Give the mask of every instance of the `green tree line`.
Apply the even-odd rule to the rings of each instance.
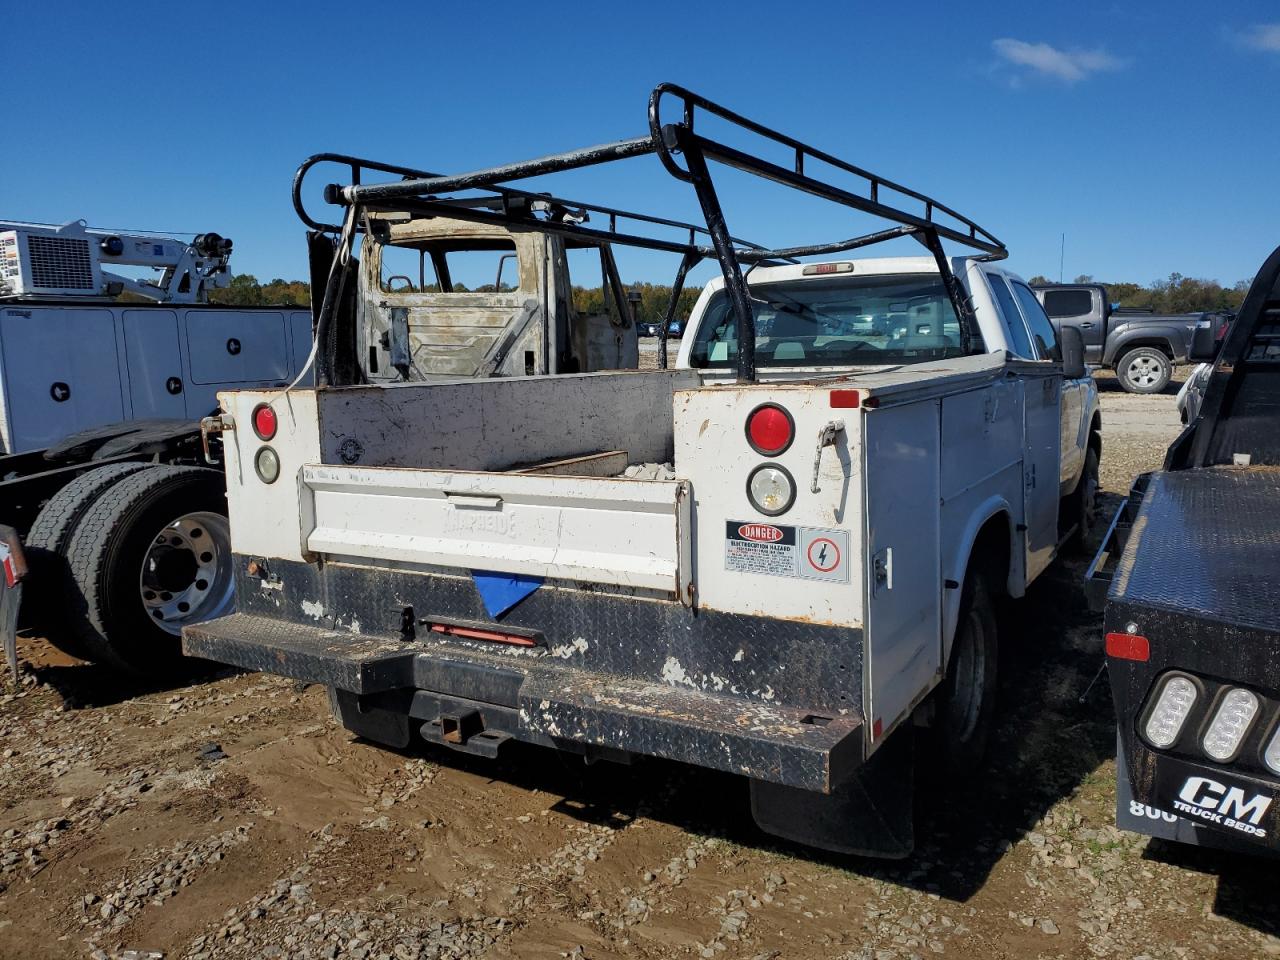
[[[228,287],[212,291],[210,295],[211,302],[222,304],[240,306],[284,305],[307,306],[311,303],[310,285],[303,281],[288,281],[276,278],[263,285],[254,275],[240,273],[232,278]]]
[[[1108,282],[1096,280],[1090,275],[1078,275],[1072,283],[1105,283],[1110,300],[1124,308],[1150,309],[1157,313],[1171,313],[1211,312],[1222,310],[1234,311],[1238,309],[1250,285],[1250,280],[1242,280],[1227,288],[1216,281],[1185,276],[1175,272],[1166,279],[1154,281],[1146,285],[1129,282]],[[1031,283],[1051,283],[1044,276],[1032,277]]]
[[[274,279],[264,284],[251,274],[240,274],[233,277],[228,287],[213,291],[210,296],[211,302],[235,306],[296,305],[306,306],[310,304],[310,288],[307,282]],[[626,289],[640,293],[638,319],[645,322],[660,322],[665,315],[671,292],[671,286],[644,282],[628,284]],[[604,289],[574,286],[573,299],[576,311],[589,313],[604,312]],[[700,287],[686,286],[682,291],[676,315],[680,318],[687,318],[701,291]],[[470,292],[494,292],[494,284],[484,284]],[[454,288],[456,292],[467,292],[467,287],[457,283]],[[433,285],[426,288],[426,292],[433,292]],[[504,283],[504,289],[512,289]]]
[[[1247,279],[1226,288],[1217,281],[1185,276],[1175,272],[1166,279],[1144,284],[1129,282],[1106,282],[1111,301],[1125,308],[1151,309],[1159,313],[1179,313],[1238,309],[1250,285]],[[306,282],[274,279],[263,285],[252,274],[235,275],[227,288],[213,291],[210,299],[216,303],[243,306],[272,305],[310,305],[310,287]],[[671,292],[670,285],[643,282],[627,284],[627,289],[640,293],[638,319],[643,322],[660,322],[665,315]],[[603,288],[574,286],[573,292],[575,310],[588,313],[603,312],[605,305]],[[687,318],[701,292],[701,287],[686,286],[681,293],[676,313],[677,318]],[[1072,282],[1081,283],[1102,282],[1089,275],[1079,275]],[[1051,283],[1044,275],[1031,278],[1032,283]],[[492,291],[493,285],[478,287],[478,291]]]

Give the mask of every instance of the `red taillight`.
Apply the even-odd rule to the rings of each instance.
[[[829,395],[829,403],[831,408],[842,409],[858,408],[860,405],[860,397],[859,392],[855,389],[837,389],[831,391]]]
[[[1105,648],[1107,656],[1118,659],[1145,662],[1150,660],[1150,647],[1149,640],[1143,636],[1125,633],[1107,633],[1105,639]]]
[[[788,448],[794,438],[794,423],[790,414],[781,407],[771,404],[763,404],[752,411],[747,420],[746,431],[748,442],[759,453],[765,456],[777,456]]]
[[[536,640],[528,636],[464,627],[451,624],[434,623],[430,625],[430,631],[437,633],[467,639],[495,642],[524,647],[532,647],[538,645]]]
[[[260,439],[267,441],[272,440],[277,431],[278,425],[276,414],[269,405],[263,404],[255,408],[252,417],[254,431]]]

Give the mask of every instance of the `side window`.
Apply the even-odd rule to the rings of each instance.
[[[1023,283],[1016,281],[1011,282],[1015,296],[1021,306],[1039,353],[1040,358],[1061,361],[1062,357],[1057,331],[1031,290]]]
[[[1044,292],[1044,310],[1052,318],[1066,318],[1090,315],[1093,309],[1093,296],[1091,291],[1087,289],[1073,289],[1069,290],[1050,290]]]
[[[1013,354],[1022,359],[1035,359],[1035,354],[1032,348],[1030,337],[1007,284],[999,274],[986,274],[988,283],[994,295],[1009,332]]]
[[[433,292],[439,290],[438,282],[430,256],[420,249],[406,246],[384,245],[380,248],[381,267],[380,272],[380,283],[382,291],[400,293]]]

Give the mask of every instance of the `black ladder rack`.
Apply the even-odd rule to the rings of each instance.
[[[968,296],[953,273],[942,245],[944,239],[977,251],[987,260],[1007,257],[1005,245],[977,223],[927,195],[880,176],[749,119],[680,86],[664,83],[655,88],[648,101],[648,135],[459,174],[444,175],[338,154],[318,154],[305,161],[294,176],[293,199],[298,216],[313,230],[338,233],[343,227],[311,217],[302,200],[302,185],[309,171],[323,161],[349,166],[351,183],[325,187],[325,200],[345,207],[353,229],[345,233],[350,244],[362,211],[391,211],[528,227],[596,243],[604,241],[683,255],[660,336],[665,360],[665,335],[688,270],[704,259],[717,259],[737,325],[739,380],[755,381],[755,321],[741,264],[837,253],[911,235],[933,255],[956,314],[967,351],[983,350]],[[729,233],[708,160],[899,225],[848,239],[773,249],[740,240]],[[511,187],[510,182],[623,160],[656,153],[667,172],[695,189],[705,226]],[[786,167],[699,133],[699,113],[790,151],[792,163]],[[319,337],[330,324],[343,283],[338,264],[348,261],[338,249],[317,322]],[[823,164],[852,181],[841,186],[815,175],[814,166]],[[680,103],[680,120],[663,122],[663,104],[670,99]],[[396,175],[403,179],[382,183],[362,183],[365,171]],[[608,228],[587,227],[581,212],[607,217]],[[323,358],[317,369],[318,382],[326,382],[331,358]],[[687,235],[683,240],[652,234],[673,228]],[[624,232],[619,221],[631,223]]]

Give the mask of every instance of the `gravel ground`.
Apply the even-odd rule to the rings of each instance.
[[[1114,736],[1105,681],[1090,686],[1101,664],[1097,619],[1085,610],[1079,587],[1081,560],[1056,566],[1004,623],[1000,722],[989,763],[971,782],[920,800],[917,856],[898,864],[820,855],[764,837],[750,823],[745,785],[735,778],[658,762],[586,766],[528,747],[495,764],[424,749],[395,754],[354,739],[330,720],[324,691],[272,677],[225,673],[179,689],[142,689],[60,656],[39,638],[22,638],[23,680],[0,697],[0,957],[373,958],[697,958],[880,960],[915,958],[1231,958],[1280,956],[1280,913],[1268,864],[1152,842],[1113,829]],[[1178,428],[1172,395],[1136,399],[1103,380],[1105,489],[1112,503],[1138,471],[1153,468]]]

